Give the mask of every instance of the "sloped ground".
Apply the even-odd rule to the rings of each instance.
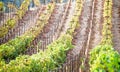
[[[83,66],[80,70],[80,72],[89,72],[89,63],[88,65],[89,59],[89,54],[90,50],[100,43],[102,37],[102,33],[103,15],[103,6],[104,0],[85,0],[82,11],[82,13],[79,20],[80,26],[79,28],[75,30],[74,36],[73,43],[75,47],[69,51],[68,51],[67,55],[67,59],[66,64],[68,61],[68,60],[74,57],[80,53],[81,55],[81,59],[83,59]],[[49,23],[44,27],[43,32],[35,39],[37,40],[36,45],[38,45],[40,41],[40,48],[46,48],[47,45],[54,41],[54,40],[58,38],[56,36],[61,33],[61,30],[60,33],[57,33],[57,30],[59,26],[62,19],[63,14],[64,16],[64,12],[65,10],[67,5],[63,4],[58,4],[55,8],[55,9],[50,19],[49,18]],[[114,0],[113,3],[113,17],[112,21],[113,25],[112,31],[113,35],[113,41],[114,47],[120,54],[120,48],[119,50],[120,44],[120,1],[118,0]],[[63,24],[64,25],[62,31],[63,33],[68,27],[68,26],[70,19],[71,18],[74,11],[74,2],[73,4],[72,2],[71,7],[69,11],[69,14],[66,16],[67,18]],[[30,16],[32,15],[29,14],[33,14],[34,17],[36,13],[37,12],[31,12],[33,13],[28,13],[28,15],[26,15],[25,20],[26,22],[26,18],[28,22],[34,19],[29,19],[31,18],[35,18]],[[27,28],[24,30],[27,30],[29,26],[33,26],[31,24],[33,24],[34,20],[32,23],[28,24],[24,27]],[[33,50],[28,50],[28,54],[31,54],[35,51]],[[15,35],[18,33],[17,31]],[[22,31],[23,29],[19,30]],[[57,35],[55,35],[56,33]],[[35,19],[36,21],[36,18]],[[21,27],[22,29],[22,26]]]

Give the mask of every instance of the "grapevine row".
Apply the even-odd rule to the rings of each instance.
[[[120,56],[118,52],[114,50],[112,43],[112,35],[111,31],[112,25],[112,20],[111,22],[112,18],[112,0],[105,0],[104,4],[103,13],[104,20],[102,32],[102,37],[103,37],[101,42],[100,45],[96,46],[90,53],[90,63],[89,61],[90,65],[90,71],[93,72],[118,72],[120,69]]]
[[[28,9],[29,3],[30,5],[30,0],[24,0],[20,7],[20,8],[17,12],[15,16],[12,18],[7,20],[5,24],[1,27],[0,26],[0,31],[1,35],[0,33],[0,38],[4,37],[9,31],[9,30],[14,28],[20,18],[21,20],[22,18]]]
[[[26,47],[30,46],[30,44],[34,39],[34,38],[40,34],[43,28],[47,23],[49,18],[50,18],[52,12],[53,12],[55,4],[52,4],[52,3],[48,5],[47,8],[44,13],[41,14],[37,22],[34,27],[29,30],[25,32],[26,33],[21,36],[9,41],[10,42],[8,42],[4,44],[0,45],[0,60],[7,60],[10,59],[8,60],[14,59],[20,54],[24,52],[26,49]]]
[[[66,58],[66,53],[69,49],[73,48],[72,41],[73,35],[72,35],[76,27],[78,26],[79,22],[78,22],[80,14],[81,14],[82,2],[82,0],[77,0],[76,11],[75,9],[75,14],[72,19],[70,23],[70,27],[65,34],[61,34],[59,38],[49,45],[48,46],[47,48],[49,48],[43,52],[43,51],[38,52],[40,53],[34,54],[31,56],[25,55],[17,57],[16,60],[12,60],[9,64],[2,63],[3,66],[1,67],[0,72],[31,72],[29,71],[36,72],[48,72],[50,70],[54,70],[55,68],[60,66],[65,62]]]

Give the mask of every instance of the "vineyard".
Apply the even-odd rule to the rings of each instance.
[[[118,0],[47,0],[41,0],[27,0],[18,0],[18,2],[14,0],[7,3],[3,0],[4,1],[0,0],[0,72],[120,72],[120,48],[119,50],[120,44],[120,1]]]

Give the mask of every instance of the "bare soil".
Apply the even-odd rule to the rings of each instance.
[[[120,1],[119,0],[115,0],[113,1],[113,5],[112,16],[113,16],[112,18],[112,22],[113,28],[112,26],[113,39],[113,43],[115,50],[119,52],[120,54]]]
[[[85,0],[84,5],[82,11],[82,13],[80,17],[80,28],[76,29],[75,31],[74,40],[73,38],[73,43],[75,46],[73,49],[68,52],[67,56],[67,60],[68,60],[75,57],[76,55],[81,54],[81,58],[86,60],[82,62],[84,62],[84,68],[80,68],[82,69],[79,71],[84,72],[89,72],[89,63],[88,65],[89,59],[89,54],[90,50],[100,43],[102,36],[101,31],[102,31],[103,15],[102,17],[103,8],[102,10],[103,6],[103,0],[101,2],[100,0]],[[94,1],[94,7],[93,5],[93,1]]]

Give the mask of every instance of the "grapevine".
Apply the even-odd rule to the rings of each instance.
[[[90,53],[90,62],[89,60],[90,66],[90,71],[93,72],[119,72],[120,70],[120,54],[116,51],[114,49],[112,43],[112,32],[111,34],[112,23],[111,18],[112,20],[112,0],[105,0],[104,6],[104,10],[103,14],[104,20],[102,32],[103,37],[101,42],[100,45],[96,46]]]

